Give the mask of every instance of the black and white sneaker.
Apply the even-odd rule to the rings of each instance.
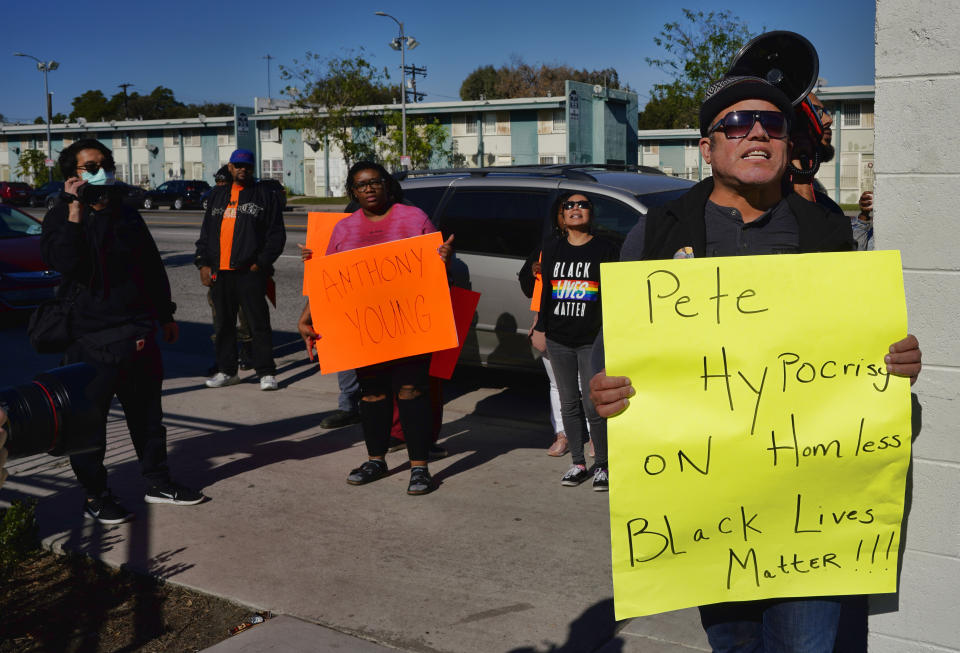
[[[579,485],[589,478],[590,474],[585,465],[574,464],[564,475],[561,480],[561,484],[565,486],[577,486]]]
[[[594,472],[593,484],[593,491],[604,492],[609,491],[609,483],[608,470],[605,468],[597,467]]]
[[[88,496],[85,502],[84,509],[84,513],[85,517],[96,520],[101,523],[110,525],[124,523],[133,519],[134,515],[115,500],[111,492],[107,491],[96,497]]]
[[[205,497],[201,492],[182,486],[171,481],[164,484],[151,487],[145,494],[145,499],[146,503],[162,504],[185,505],[195,505],[201,503]]]

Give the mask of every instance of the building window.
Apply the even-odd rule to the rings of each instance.
[[[483,115],[483,135],[496,135],[497,131],[497,114],[494,112],[485,112]]]
[[[183,146],[201,146],[201,135],[199,130],[195,129],[183,131]]]
[[[146,145],[147,135],[146,137],[146,132],[134,132],[130,134],[130,141],[131,147],[142,147]]]
[[[169,133],[164,136],[165,146],[170,147],[178,146],[180,143],[180,137],[179,133],[175,132],[173,133]]]
[[[217,144],[223,146],[228,146],[233,144],[233,130],[229,128],[221,128],[217,134]]]
[[[567,162],[566,155],[539,155],[539,164],[563,164]]]
[[[261,179],[274,179],[283,183],[283,163],[282,159],[264,159],[262,162],[262,170]]]
[[[458,114],[453,117],[452,131],[454,136],[473,136],[477,135],[477,124],[476,126],[477,117],[476,113],[471,112],[469,113]]]
[[[132,179],[129,183],[140,186],[144,188],[149,188],[150,183],[149,172],[149,164],[145,163],[133,163],[133,174]]]
[[[654,143],[644,142],[642,145],[642,150],[643,154],[654,154]]]
[[[861,126],[861,107],[860,103],[844,103],[842,107],[842,111],[843,127],[857,127]]]
[[[566,115],[564,109],[555,109],[552,113],[552,133],[566,133]]]
[[[279,128],[271,122],[267,121],[259,123],[259,132],[261,141],[266,141],[279,142],[280,138]]]
[[[5,139],[0,139],[0,152],[7,152],[8,150],[7,140]]]

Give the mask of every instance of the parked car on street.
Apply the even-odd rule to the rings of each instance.
[[[202,195],[211,187],[206,181],[198,180],[172,180],[159,185],[155,190],[146,191],[142,204],[143,208],[150,209],[166,205],[178,210],[191,207],[202,207]]]
[[[30,195],[32,189],[30,185],[24,182],[16,182],[0,181],[0,203],[4,203],[18,205],[25,205],[29,203]]]
[[[46,207],[48,199],[51,195],[58,194],[64,190],[64,181],[50,181],[35,189],[30,192],[29,202],[29,206],[34,207]]]
[[[43,262],[40,245],[41,223],[29,215],[9,205],[0,204],[0,314],[31,310],[43,301],[52,297],[61,279],[60,274],[52,270]]]
[[[477,313],[461,356],[461,362],[494,367],[537,368],[539,353],[531,347],[526,334],[535,316],[517,278],[526,258],[539,246],[552,227],[548,214],[558,195],[571,190],[590,196],[594,207],[594,222],[598,230],[620,241],[647,210],[683,195],[695,183],[666,175],[656,169],[618,166],[565,164],[540,166],[417,171],[398,174],[406,201],[424,210],[447,239],[452,233],[458,263],[450,270],[453,282],[481,293]]]

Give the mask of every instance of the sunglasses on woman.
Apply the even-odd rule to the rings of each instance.
[[[562,210],[571,210],[575,208],[586,209],[591,209],[592,205],[590,201],[586,200],[582,200],[578,201],[566,201],[562,203]]]
[[[708,135],[718,131],[723,131],[727,139],[740,139],[746,137],[758,121],[770,139],[785,139],[788,134],[788,124],[785,115],[776,111],[739,110],[729,112],[709,129]]]

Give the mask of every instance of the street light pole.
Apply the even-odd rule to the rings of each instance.
[[[406,114],[405,51],[409,45],[411,49],[418,45],[417,41],[410,36],[408,45],[408,38],[404,32],[404,24],[394,16],[378,10],[375,14],[376,15],[390,18],[399,25],[399,37],[390,43],[391,48],[400,50],[401,54],[401,100],[402,122],[402,160],[406,161],[407,151],[406,124]]]
[[[43,71],[44,85],[44,104],[46,116],[47,159],[46,165],[48,169],[48,181],[52,181],[52,176],[49,171],[53,167],[51,131],[51,110],[50,95],[48,89],[48,79],[47,75],[48,71],[56,70],[59,66],[58,62],[54,61],[45,62],[31,55],[20,52],[16,52],[13,56],[27,57],[36,61],[38,70]]]

